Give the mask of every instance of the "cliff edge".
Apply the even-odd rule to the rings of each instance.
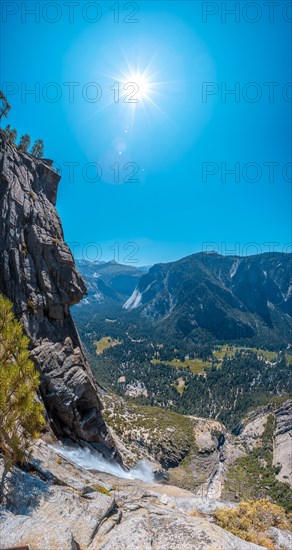
[[[31,342],[31,355],[41,375],[40,396],[45,406],[49,423],[57,436],[84,440],[92,444],[107,457],[118,457],[114,442],[102,417],[102,404],[98,395],[98,389],[84,354],[77,330],[69,310],[70,306],[80,301],[86,292],[85,283],[77,271],[70,249],[65,243],[61,222],[55,207],[58,185],[61,177],[52,169],[49,161],[38,159],[27,153],[21,151],[5,138],[4,134],[0,129],[0,292],[7,296],[14,304],[14,310]]]

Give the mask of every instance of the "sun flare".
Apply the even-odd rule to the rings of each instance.
[[[151,94],[153,97],[154,93],[155,82],[151,82],[151,77],[144,73],[133,71],[129,71],[129,73],[123,75],[121,79],[122,90],[122,94],[124,98],[125,102],[136,104],[148,101],[151,101]]]
[[[147,99],[149,93],[150,95],[151,91],[151,85],[149,81],[146,76],[142,74],[137,73],[133,75],[133,81],[136,85],[138,89],[137,92],[138,97],[139,96],[140,100]],[[131,77],[132,79],[132,74]]]
[[[113,72],[104,75],[113,83],[107,88],[110,90],[110,99],[101,109],[101,110],[115,103],[123,107],[124,112],[127,118],[127,127],[133,130],[135,118],[143,113],[149,121],[155,112],[166,119],[170,120],[168,116],[161,107],[163,100],[168,98],[169,92],[174,81],[166,80],[162,80],[162,75],[163,67],[158,68],[156,55],[147,61],[142,62],[140,58],[131,61],[123,54],[123,62],[116,66]]]

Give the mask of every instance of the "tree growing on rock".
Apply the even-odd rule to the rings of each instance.
[[[31,154],[34,156],[38,158],[42,158],[44,155],[44,144],[43,140],[39,139],[37,139],[33,145],[31,150]]]
[[[4,93],[0,90],[0,122],[3,116],[4,116],[6,119],[11,108],[10,104],[8,102],[6,97]]]
[[[8,140],[9,140],[13,143],[15,143],[17,138],[17,130],[13,128],[12,129],[9,123],[4,130],[4,132]]]
[[[31,143],[31,139],[29,135],[27,134],[25,134],[21,136],[18,146],[20,150],[24,151],[28,151],[29,148]]]
[[[23,333],[21,325],[14,315],[12,309],[12,304],[7,298],[0,294],[0,451],[4,458],[4,471],[0,485],[0,499],[3,498],[5,478],[9,470],[14,463],[20,463],[24,462],[27,451],[44,426],[43,405],[36,401],[36,392],[39,386],[39,375],[29,357],[28,345],[29,340]]]

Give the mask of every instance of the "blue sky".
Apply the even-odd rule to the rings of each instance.
[[[104,260],[115,259],[126,263],[137,261],[140,265],[173,260],[200,250],[213,248],[224,253],[232,250],[243,254],[286,249],[291,239],[291,148],[291,27],[291,12],[282,10],[284,2],[271,13],[264,2],[256,2],[257,10],[240,1],[239,13],[224,16],[223,3],[219,2],[87,2],[75,2],[74,14],[64,2],[2,2],[1,65],[1,87],[6,91],[12,107],[8,122],[17,128],[19,135],[26,132],[45,141],[45,155],[54,160],[62,172],[57,205],[63,224],[66,239],[76,256]],[[40,17],[25,12],[35,6],[40,9]],[[126,87],[133,80],[141,88]],[[138,99],[138,103],[127,103],[123,100]],[[236,3],[224,2],[230,10]],[[36,94],[25,94],[35,87]],[[225,92],[236,88],[236,95]],[[236,169],[236,176],[227,172]]]

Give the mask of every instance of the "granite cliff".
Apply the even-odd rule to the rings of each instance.
[[[214,524],[213,515],[215,509],[222,505],[218,502],[196,497],[191,493],[175,487],[144,483],[138,480],[121,479],[100,472],[84,470],[59,455],[43,441],[39,441],[34,447],[31,462],[31,471],[27,472],[14,468],[9,477],[10,489],[6,509],[0,508],[0,548],[26,544],[32,550],[215,550],[266,550],[263,546],[245,541]],[[288,544],[284,547],[277,545],[276,550],[288,549]],[[282,536],[289,537],[289,533],[278,531]],[[0,459],[0,476],[2,465]]]
[[[41,375],[40,397],[45,406],[48,422],[57,436],[84,440],[91,443],[107,457],[118,456],[114,442],[102,417],[102,405],[98,393],[98,388],[85,357],[79,337],[69,310],[70,306],[80,301],[86,292],[85,283],[77,271],[71,252],[64,240],[61,222],[55,207],[58,186],[60,177],[52,167],[50,162],[20,151],[5,138],[4,133],[0,130],[0,207],[1,211],[0,230],[0,291],[13,302],[15,313],[21,321],[25,332],[30,339],[32,357]]]

